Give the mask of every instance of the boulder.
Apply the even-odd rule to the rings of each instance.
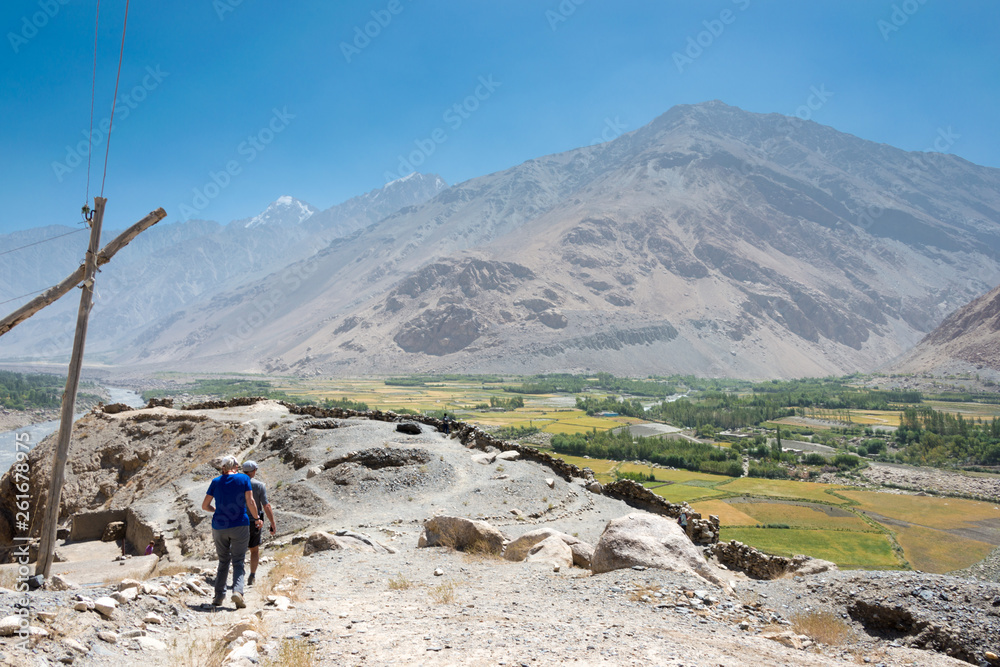
[[[477,453],[472,455],[472,460],[477,463],[484,465],[488,465],[493,463],[496,459],[496,454],[490,453]]]
[[[256,641],[250,640],[245,643],[241,646],[234,649],[224,658],[224,664],[239,661],[244,658],[248,660],[252,663],[257,663],[259,660],[259,654]]]
[[[519,459],[520,455],[516,450],[508,450],[497,454],[496,458],[497,460],[512,461]]]
[[[11,636],[17,633],[21,625],[21,617],[16,615],[11,615],[0,620],[0,636]]]
[[[420,425],[414,422],[404,422],[396,425],[396,431],[401,433],[413,435],[418,435],[422,433],[422,430]]]
[[[166,651],[168,647],[165,642],[155,638],[146,636],[135,637],[135,640],[142,651]]]
[[[504,552],[504,558],[508,560],[517,561],[525,560],[529,551],[538,543],[550,537],[556,536],[571,548],[572,556],[572,564],[581,568],[589,569],[594,548],[589,544],[571,535],[549,528],[541,528],[524,534],[507,545]]]
[[[64,591],[79,588],[80,585],[60,575],[54,575],[49,580],[48,589],[55,591]]]
[[[571,549],[559,536],[553,535],[541,541],[532,547],[524,561],[533,563],[537,562],[549,564],[559,567],[570,567],[573,563],[573,554]]]
[[[303,548],[303,555],[307,556],[322,551],[345,549],[359,551],[365,551],[377,553],[394,553],[393,550],[361,534],[341,530],[334,534],[323,531],[315,531],[306,538]]]
[[[599,482],[595,481],[591,481],[587,483],[585,488],[589,491],[596,494],[601,494],[603,491],[603,485]]]
[[[478,551],[500,554],[506,538],[499,530],[487,523],[462,517],[444,516],[437,516],[425,522],[423,532],[418,541],[418,547],[442,546],[462,551]]]
[[[635,512],[609,522],[595,546],[591,562],[591,571],[596,574],[636,566],[642,566],[692,574],[722,587],[728,591],[729,585],[705,559],[698,548],[688,539],[683,529],[673,519],[643,512]]]

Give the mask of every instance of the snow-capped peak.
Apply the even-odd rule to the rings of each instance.
[[[313,207],[288,195],[283,195],[270,204],[264,212],[246,221],[243,227],[248,228],[262,225],[279,224],[279,225],[298,224],[312,216],[318,210]]]

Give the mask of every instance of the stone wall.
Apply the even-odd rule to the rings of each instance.
[[[778,578],[797,569],[807,557],[801,556],[790,558],[770,555],[737,541],[733,540],[726,543],[717,543],[708,548],[708,552],[729,569],[743,572],[752,578],[768,580]]]

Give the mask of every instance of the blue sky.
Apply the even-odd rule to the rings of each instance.
[[[368,2],[225,0],[183,0],[169,3],[131,3],[104,193],[109,200],[105,228],[122,228],[162,205],[173,222],[193,216],[223,222],[254,215],[285,193],[324,208],[379,186],[413,166],[454,183],[513,166],[529,159],[593,143],[642,126],[675,105],[716,99],[756,112],[802,113],[844,132],[913,151],[940,147],[976,163],[1000,168],[1000,59],[996,42],[1000,3],[928,0],[771,2],[760,0],[664,1],[508,0],[494,2],[391,0]],[[7,0],[0,11],[0,194],[4,203],[0,233],[50,224],[75,224],[88,195],[86,143],[90,114],[96,0]],[[111,111],[125,0],[101,2],[94,122],[97,132]],[[101,193],[104,141],[93,150],[88,198]]]

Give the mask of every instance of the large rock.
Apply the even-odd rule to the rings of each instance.
[[[676,522],[666,517],[640,512],[635,512],[611,521],[605,528],[595,547],[591,563],[591,571],[596,574],[636,566],[642,566],[693,574],[728,590],[728,584],[704,558]]]
[[[394,550],[379,543],[364,535],[343,530],[341,530],[334,534],[322,531],[315,531],[306,538],[303,548],[303,555],[307,556],[320,551],[337,550],[345,549],[359,551],[366,551],[378,553],[394,553]]]
[[[504,552],[504,559],[515,561],[524,560],[535,545],[550,537],[557,537],[570,547],[572,554],[572,564],[579,568],[590,569],[594,547],[571,535],[549,528],[542,528],[527,532],[507,545]]]
[[[462,551],[478,551],[501,554],[506,539],[500,531],[486,522],[451,516],[437,516],[425,522],[423,532],[418,541],[418,547],[443,546]]]
[[[533,546],[529,551],[525,561],[534,563],[539,562],[561,567],[570,567],[573,563],[573,553],[569,545],[564,542],[559,536],[550,536]]]

